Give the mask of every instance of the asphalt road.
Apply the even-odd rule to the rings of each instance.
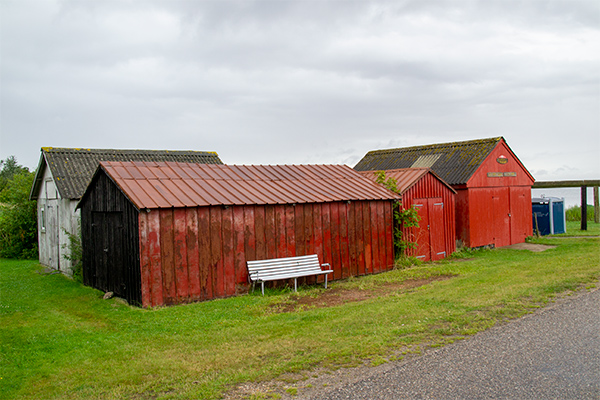
[[[569,298],[536,313],[478,334],[473,337],[439,349],[429,351],[424,355],[396,365],[386,370],[318,394],[312,393],[310,399],[353,399],[357,400],[396,399],[600,399],[600,289]]]

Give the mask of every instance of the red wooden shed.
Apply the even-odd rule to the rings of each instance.
[[[419,227],[403,227],[403,238],[417,244],[417,248],[407,250],[407,255],[412,256],[425,261],[441,259],[451,254],[456,250],[455,230],[455,190],[453,189],[428,168],[387,169],[385,178],[392,178],[396,181],[398,192],[402,197],[402,209],[409,209],[414,206],[417,210],[420,218]],[[375,181],[377,171],[362,171],[361,174]]]
[[[531,187],[535,180],[501,136],[487,139],[404,148],[370,151],[354,168],[359,171],[420,167],[428,167],[456,190],[456,236],[465,247],[493,246],[497,247],[524,242],[527,237],[532,235],[532,224]]]
[[[144,306],[158,306],[230,296],[247,290],[248,275],[246,261],[317,253],[322,263],[329,263],[334,271],[332,279],[381,272],[394,268],[392,202],[400,196],[378,185],[346,166],[335,165],[269,166],[237,166],[194,164],[170,162],[102,162],[79,204],[82,212],[82,241],[84,253],[84,283],[102,290],[111,291],[133,303]],[[308,284],[316,281],[307,277]]]

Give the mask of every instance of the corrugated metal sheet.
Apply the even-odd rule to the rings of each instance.
[[[428,168],[406,168],[402,169],[385,170],[385,179],[393,178],[396,182],[398,193],[403,194],[418,182],[429,172],[451,191],[455,192],[453,188],[452,188]],[[359,171],[360,174],[376,182],[377,171]]]
[[[57,148],[53,147],[43,147],[39,165],[36,174],[36,178],[30,194],[31,199],[36,199],[39,191],[39,187],[45,168],[49,168],[62,198],[69,199],[80,199],[101,161],[129,161],[184,162],[214,164],[223,164],[216,152],[192,151],[146,150],[110,149]]]
[[[170,162],[101,162],[100,166],[115,182],[138,209],[225,205],[317,203],[338,201],[361,200],[379,200],[398,199],[398,195],[380,186],[345,165],[298,165],[244,166],[216,165]]]
[[[428,166],[443,180],[450,185],[458,185],[465,184],[500,141],[505,140],[501,137],[492,138],[469,141],[448,143],[402,148],[371,151],[353,168],[358,171],[379,170],[385,170]]]

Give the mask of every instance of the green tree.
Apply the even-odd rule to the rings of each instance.
[[[38,253],[37,236],[37,201],[29,201],[29,195],[35,175],[33,172],[29,172],[28,168],[18,165],[15,157],[11,156],[4,160],[0,161],[2,168],[0,172],[0,257],[11,258],[36,258]]]
[[[29,172],[27,168],[19,165],[15,157],[16,156],[10,156],[4,160],[0,160],[0,195],[14,176],[24,172]]]

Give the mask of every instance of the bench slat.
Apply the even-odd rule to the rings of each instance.
[[[318,256],[315,254],[313,255],[297,256],[278,258],[260,260],[246,261],[251,264],[254,263],[272,263],[283,262],[293,260],[297,261],[309,259],[316,259],[318,262]]]
[[[293,263],[295,264],[266,266],[267,267],[255,266],[247,268],[251,271],[255,270],[260,271],[276,270],[289,269],[299,268],[304,269],[313,269],[317,270],[321,269],[321,264],[305,264]]]
[[[264,282],[278,280],[294,278],[296,283],[296,278],[317,275],[325,275],[325,287],[327,287],[327,275],[334,270],[322,270],[322,266],[329,266],[329,264],[319,264],[318,255],[313,255],[301,256],[262,260],[247,261],[247,265],[249,273],[249,279],[253,282],[261,282],[263,287],[263,295],[264,293]]]

